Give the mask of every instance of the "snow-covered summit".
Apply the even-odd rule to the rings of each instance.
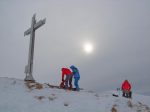
[[[97,93],[92,91],[82,90],[79,92],[60,89],[52,88],[45,84],[24,82],[23,80],[14,79],[8,78],[0,78],[0,112],[150,112],[150,97],[136,94],[133,94],[133,98],[132,99],[128,99],[121,97],[121,92],[119,97],[116,97],[112,96],[112,93],[119,94],[119,93],[115,91],[111,91],[102,93]]]

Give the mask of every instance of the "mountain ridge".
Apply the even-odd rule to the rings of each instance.
[[[0,111],[3,112],[86,112],[93,112],[91,111],[97,112],[101,111],[102,112],[150,112],[150,97],[133,93],[133,98],[131,99],[123,98],[119,92],[115,91],[109,91],[100,93],[92,91],[86,90],[82,90],[79,92],[60,89],[55,88],[51,88],[47,85],[36,82],[26,82],[22,80],[13,78],[1,78],[0,76]],[[119,96],[120,97],[115,97],[111,95],[113,94],[118,94]]]

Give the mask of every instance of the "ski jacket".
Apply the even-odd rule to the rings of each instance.
[[[62,68],[62,80],[64,80],[64,75],[72,75],[72,71],[71,73],[70,69],[66,68]]]
[[[125,80],[122,84],[122,90],[129,91],[131,90],[131,84],[127,81],[129,80]]]
[[[73,74],[74,78],[78,78],[76,77],[80,78],[79,70],[74,66],[69,67],[72,69]]]

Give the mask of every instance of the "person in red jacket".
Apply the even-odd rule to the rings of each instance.
[[[131,90],[131,84],[127,81],[129,80],[125,80],[122,84],[122,89],[123,95],[122,96],[127,98],[131,98],[132,93]]]
[[[66,68],[63,68],[61,69],[62,73],[62,81],[60,85],[61,88],[69,89],[67,88],[72,89],[72,73],[70,69]],[[64,81],[64,76],[66,76],[65,79]],[[69,82],[69,86],[68,88],[68,84]],[[65,84],[64,85],[64,83],[65,83]]]

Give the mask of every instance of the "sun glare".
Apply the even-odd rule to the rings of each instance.
[[[83,46],[84,51],[89,54],[90,53],[92,53],[93,49],[93,45],[90,43],[85,43]]]

